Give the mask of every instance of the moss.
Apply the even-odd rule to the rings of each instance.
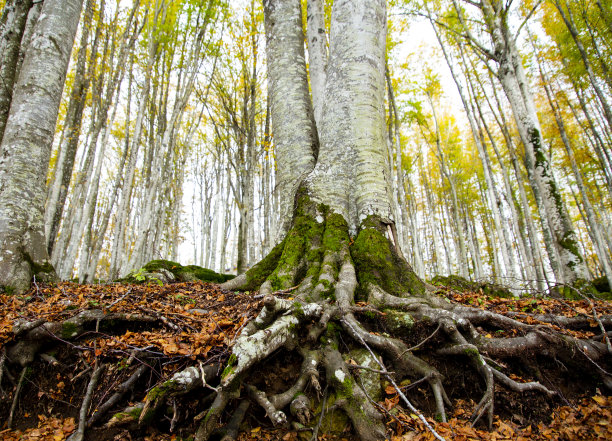
[[[384,320],[389,332],[396,334],[401,334],[405,335],[409,333],[412,329],[414,325],[414,320],[410,314],[403,312],[392,310],[385,310]]]
[[[464,355],[468,356],[469,357],[477,357],[478,355],[478,350],[474,348],[468,347],[470,348],[465,348],[463,351]]]
[[[135,407],[131,409],[130,410],[127,414],[131,416],[136,419],[139,419],[142,412],[142,408],[138,407]]]
[[[16,292],[16,288],[12,286],[4,286],[0,288],[2,288],[5,294],[6,293],[8,295],[12,295]]]
[[[61,335],[63,339],[68,339],[76,336],[79,332],[79,328],[75,323],[68,321],[63,321],[62,326]]]
[[[326,331],[328,335],[329,338],[333,338],[339,334],[342,330],[341,325],[340,327],[337,323],[329,321],[327,325]]]
[[[152,402],[157,400],[161,397],[162,398],[170,392],[176,388],[176,381],[172,380],[168,380],[160,385],[153,388],[148,392],[147,396],[147,400]]]
[[[338,252],[348,243],[349,239],[348,230],[348,226],[344,218],[340,214],[332,213],[327,216],[325,224],[325,231],[323,235],[323,246],[325,250],[328,250]]]
[[[432,279],[431,283],[437,286],[442,286],[461,292],[482,292],[482,294],[498,298],[513,298],[513,293],[507,288],[497,284],[485,282],[474,282],[457,275],[450,275],[448,276],[437,276]]]
[[[358,234],[351,249],[351,255],[356,267],[360,286],[360,290],[364,290],[370,283],[378,285],[387,292],[395,295],[404,297],[409,294],[415,296],[425,296],[425,286],[405,260],[398,256],[392,244],[385,236],[385,225],[375,216],[369,216],[362,224],[362,229]],[[364,292],[359,293],[363,297]]]
[[[49,261],[45,261],[42,263],[36,263],[28,253],[24,253],[24,258],[29,265],[34,275],[47,275],[54,276],[55,272],[54,268]]]
[[[308,274],[308,269],[315,262],[320,262],[321,257],[320,242],[325,226],[315,221],[316,209],[304,189],[301,189],[296,198],[296,208],[292,226],[284,240],[282,250],[276,266],[268,278],[274,290],[288,289]]]
[[[612,290],[609,282],[607,278],[608,277],[603,276],[602,277],[596,278],[592,280],[592,284],[595,289],[600,293],[610,293]]]
[[[266,257],[246,272],[247,282],[245,289],[249,290],[257,290],[266,279],[274,270],[276,267],[284,249],[285,241],[283,241],[275,246]]]
[[[303,319],[305,314],[304,313],[303,307],[301,303],[297,301],[296,300],[293,304],[293,310],[295,317],[301,320],[302,319]]]
[[[234,368],[237,362],[237,358],[235,354],[231,354],[229,358],[226,366],[221,375],[222,380],[223,379],[232,374],[235,370]]]
[[[166,278],[158,274],[167,271],[176,279],[184,282],[198,280],[206,282],[218,283],[222,283],[235,277],[234,275],[216,273],[215,271],[194,265],[183,266],[179,263],[173,261],[160,259],[150,261],[140,269],[133,271],[127,276],[119,281],[123,283],[144,283],[153,281],[159,283],[161,278]]]

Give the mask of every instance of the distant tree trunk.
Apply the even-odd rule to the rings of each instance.
[[[0,18],[0,142],[2,141],[9,112],[17,75],[20,53],[22,39],[26,25],[29,12],[32,6],[32,0],[8,0],[5,5]]]
[[[564,145],[581,197],[590,236],[603,270],[608,280],[612,280],[612,263],[610,259],[610,252],[606,247],[600,226],[600,222],[590,201],[582,175],[577,163],[572,146],[565,129],[565,124],[563,120],[558,106],[553,97],[553,92],[543,69],[540,58],[538,57],[538,66],[547,98],[555,119],[563,145]]]
[[[79,20],[82,4],[81,0],[46,0],[25,58],[14,92],[10,112],[1,146],[0,175],[0,286],[21,292],[28,288],[32,276],[55,275],[49,262],[44,232],[43,216],[45,192],[45,180],[57,116],[71,51]]]
[[[554,3],[569,31],[574,41],[583,61],[586,70],[592,87],[601,105],[608,127],[612,127],[612,110],[604,92],[599,85],[599,82],[594,73],[589,58],[576,28],[574,21],[574,17],[570,5],[564,0],[555,0]]]
[[[54,171],[49,193],[46,204],[45,222],[48,252],[51,256],[54,243],[58,232],[71,179],[81,131],[81,125],[89,88],[95,67],[97,45],[102,27],[101,23],[97,28],[90,56],[88,58],[89,36],[92,32],[94,0],[86,0],[84,17],[73,82],[62,135],[59,149],[58,158]],[[101,13],[103,16],[104,0],[101,5]]]

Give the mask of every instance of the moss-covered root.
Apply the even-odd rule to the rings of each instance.
[[[155,416],[157,411],[170,397],[183,395],[212,381],[219,376],[220,364],[215,363],[206,366],[190,367],[174,374],[170,379],[165,381],[159,385],[152,388],[148,393],[142,403],[138,403],[138,405],[129,407],[114,415],[107,424],[112,426],[121,425],[137,421],[139,425],[147,425],[152,421]]]
[[[427,286],[416,274],[403,257],[399,255],[390,237],[389,226],[375,216],[371,216],[362,222],[362,226],[351,248],[351,255],[355,265],[359,280],[360,288],[365,289],[371,284],[379,286],[388,293],[401,297],[418,297],[427,296],[429,292]]]
[[[323,360],[326,370],[326,376],[328,383],[335,389],[338,399],[337,404],[344,410],[350,419],[355,430],[362,441],[376,441],[386,439],[386,433],[382,415],[376,409],[371,403],[370,398],[355,381],[341,355],[338,351],[330,346],[326,346],[323,351]]]
[[[236,378],[241,376],[257,363],[262,361],[275,351],[284,346],[293,346],[296,335],[296,329],[302,321],[317,319],[322,315],[324,307],[316,303],[302,303],[296,300],[289,305],[283,306],[288,301],[271,298],[266,300],[270,305],[275,304],[282,305],[278,308],[289,311],[275,320],[271,325],[252,333],[248,332],[242,332],[237,339],[233,349],[233,354],[223,374],[221,383],[223,387],[229,386]],[[259,318],[254,321],[264,324],[269,322],[269,317]],[[267,309],[259,315],[269,315],[271,311]]]

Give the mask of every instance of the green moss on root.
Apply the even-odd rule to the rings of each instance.
[[[68,321],[64,321],[62,324],[61,335],[63,339],[69,339],[75,337],[79,332],[79,328],[75,323]]]
[[[361,231],[359,232],[351,249],[351,255],[355,264],[360,286],[359,296],[363,295],[368,284],[375,284],[391,294],[403,297],[408,295],[425,296],[425,286],[405,260],[397,254],[391,242],[385,235],[385,226],[376,216],[370,216],[363,222]]]
[[[235,277],[234,275],[217,273],[212,270],[195,265],[184,266],[177,262],[160,259],[150,261],[140,269],[134,271],[119,281],[126,283],[145,283],[151,281],[155,281],[155,273],[165,270],[170,272],[178,280],[184,282],[198,280],[206,282],[218,283],[222,283]],[[139,273],[141,275],[149,275],[151,276],[138,277]]]
[[[285,241],[283,241],[275,246],[267,256],[246,272],[247,282],[245,289],[248,290],[257,290],[274,270],[277,266],[285,245]]]

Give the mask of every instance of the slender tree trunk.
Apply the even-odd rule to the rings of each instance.
[[[557,104],[553,98],[553,94],[548,79],[544,73],[540,59],[538,58],[538,65],[544,88],[558,128],[560,136],[569,159],[570,163],[581,197],[585,213],[585,218],[589,227],[588,230],[604,273],[608,280],[612,280],[612,263],[610,260],[610,252],[606,247],[603,237],[603,233],[600,228],[600,222],[590,201],[582,175],[575,158],[573,148],[571,144],[566,131],[564,122]]]
[[[555,0],[554,3],[573,39],[580,54],[589,78],[593,89],[601,105],[608,127],[612,127],[612,111],[604,93],[599,86],[599,82],[595,75],[586,51],[576,28],[572,11],[570,5],[565,1]]]

